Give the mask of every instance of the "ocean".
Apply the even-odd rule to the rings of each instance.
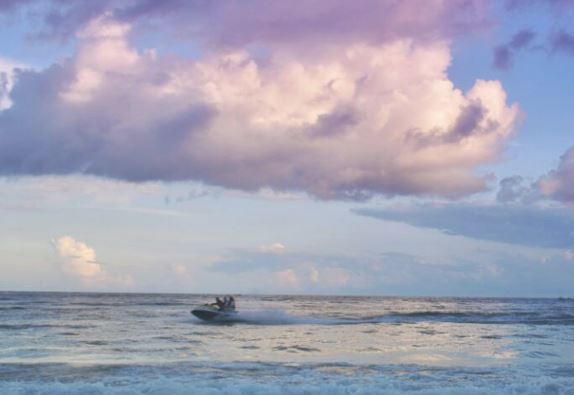
[[[574,394],[574,299],[421,298],[324,296],[235,296],[241,322],[213,324],[201,322],[189,313],[194,306],[212,301],[214,296],[172,294],[37,293],[0,292],[0,394],[122,394],[235,394]]]

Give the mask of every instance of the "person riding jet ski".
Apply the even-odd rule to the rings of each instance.
[[[225,300],[222,301],[220,298],[221,297],[216,297],[216,300],[215,304],[218,308],[220,310],[224,310],[225,306]]]
[[[223,300],[222,300],[218,297],[216,297],[216,301],[215,304],[218,308],[220,311],[227,310],[235,310],[236,306],[235,305],[235,301],[233,297],[234,296],[225,296]]]
[[[235,305],[235,301],[232,295],[227,298],[227,308],[231,310],[235,310],[236,306]]]
[[[191,310],[191,314],[200,319],[206,321],[232,322],[238,319],[238,313],[236,309],[234,297],[228,295],[223,298],[223,300],[218,296],[215,301],[215,303],[205,304],[197,307]]]

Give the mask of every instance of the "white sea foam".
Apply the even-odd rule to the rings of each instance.
[[[186,380],[167,378],[146,379],[139,377],[130,377],[116,378],[114,382],[107,381],[97,382],[8,382],[0,383],[0,392],[5,395],[148,395],[260,395],[308,395],[312,394],[341,395],[373,395],[377,394],[398,395],[402,394],[425,395],[490,395],[494,394],[507,395],[574,395],[574,381],[570,379],[547,379],[525,380],[520,383],[489,382],[481,379],[471,382],[455,384],[451,381],[427,380],[411,381],[407,378],[384,378],[346,377],[295,375],[266,381],[253,378],[239,378],[227,379],[218,377]]]
[[[237,320],[241,322],[258,325],[302,325],[306,324],[317,325],[332,325],[347,323],[352,323],[352,321],[347,320],[335,319],[317,316],[311,316],[290,314],[283,310],[253,310],[251,311],[240,311],[237,315]]]

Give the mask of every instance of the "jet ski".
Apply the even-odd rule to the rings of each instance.
[[[221,309],[215,304],[204,304],[206,305],[199,306],[191,311],[191,314],[200,319],[206,321],[231,321],[237,318],[237,311],[233,308],[225,308]]]

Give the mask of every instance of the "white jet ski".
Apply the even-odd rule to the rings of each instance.
[[[231,321],[237,318],[237,311],[232,308],[227,308],[221,309],[215,304],[206,304],[191,310],[191,314],[200,319],[206,321]]]

